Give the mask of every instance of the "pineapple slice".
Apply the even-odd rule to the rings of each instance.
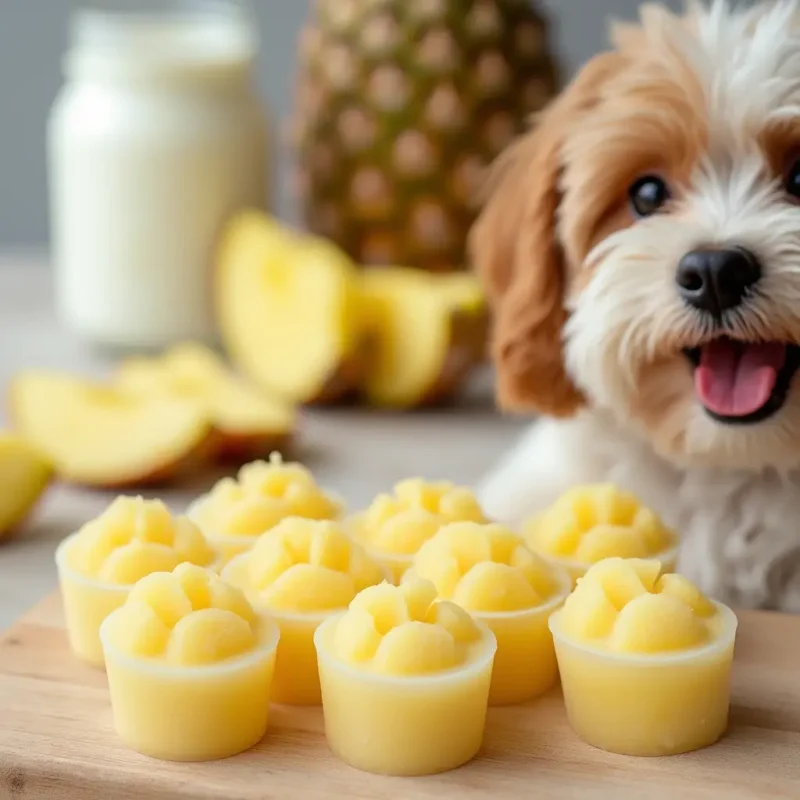
[[[10,386],[11,415],[20,431],[49,459],[60,477],[76,483],[107,488],[146,485],[165,480],[196,461],[203,452],[211,431],[205,408],[195,400],[175,397],[144,397],[55,372],[29,371],[16,375]]]
[[[53,471],[50,466],[37,450],[22,438],[8,432],[0,432],[0,538],[12,532],[27,516],[49,483]]]
[[[246,212],[233,221],[223,241],[218,262],[216,293],[218,323],[223,341],[234,363],[258,385],[297,403],[328,402],[338,399],[353,390],[360,378],[364,340],[360,311],[357,268],[338,248],[322,239],[295,235],[269,218],[256,212]]]
[[[476,365],[483,360],[483,343],[485,339],[486,315],[483,299],[476,280],[470,275],[435,275],[407,268],[386,268],[366,271],[362,279],[362,295],[372,339],[364,389],[367,398],[373,405],[396,408],[411,408],[438,402],[452,395]]]
[[[116,374],[116,383],[124,389],[144,395],[172,395],[193,398],[205,404],[215,430],[213,456],[222,461],[250,461],[274,451],[284,451],[291,440],[296,421],[296,412],[292,405],[281,399],[265,394],[231,372],[213,352],[199,344],[185,343],[172,348],[160,358],[133,357],[123,361]]]

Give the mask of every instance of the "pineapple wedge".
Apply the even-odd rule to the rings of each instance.
[[[356,267],[337,247],[322,239],[297,235],[259,212],[244,212],[232,222],[223,240],[218,261],[216,293],[218,322],[223,341],[233,362],[258,385],[296,403],[331,402],[351,392],[361,377],[364,342]]]
[[[215,430],[212,456],[218,460],[243,462],[255,459],[271,452],[285,450],[292,437],[296,422],[296,410],[289,402],[265,394],[231,372],[211,350],[198,344],[184,343],[173,347],[160,358],[135,357],[124,360],[116,371],[115,382],[121,388],[145,396],[173,396],[194,398],[204,403]]]
[[[30,371],[17,374],[10,387],[10,414],[18,430],[50,460],[57,474],[65,480],[94,487],[117,488],[154,484],[172,477],[203,455],[212,429],[203,403],[183,397],[145,397],[104,385],[82,380],[56,372]]]
[[[0,539],[14,531],[17,526],[22,523],[45,490],[50,481],[52,474],[51,466],[25,439],[9,432],[0,431]]]
[[[437,275],[413,269],[397,267],[367,270],[362,277],[362,299],[372,338],[364,385],[365,398],[373,405],[391,408],[413,408],[439,402],[451,396],[483,357],[487,315],[481,291],[475,278],[468,274]]]

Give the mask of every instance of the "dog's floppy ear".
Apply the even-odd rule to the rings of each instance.
[[[600,86],[618,69],[618,55],[609,52],[595,57],[538,121],[535,128],[523,136],[497,160],[487,187],[488,200],[470,235],[470,254],[494,313],[493,356],[498,373],[497,400],[506,410],[535,411],[555,416],[570,416],[583,405],[583,398],[567,374],[563,362],[562,330],[568,315],[563,305],[566,275],[557,235],[557,212],[560,202],[561,147],[569,128],[596,100]]]

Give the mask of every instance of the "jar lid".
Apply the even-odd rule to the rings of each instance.
[[[233,65],[254,59],[258,46],[258,37],[248,4],[240,0],[96,0],[78,4],[72,16],[70,50],[67,56],[67,70],[101,60],[108,66],[112,60],[118,66],[125,64],[140,71],[155,67],[173,66],[183,68]]]

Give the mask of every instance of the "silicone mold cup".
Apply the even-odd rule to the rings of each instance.
[[[68,562],[69,552],[79,534],[76,532],[66,537],[57,547],[55,557],[64,610],[68,640],[72,651],[83,660],[95,666],[104,667],[104,656],[99,634],[101,625],[107,616],[123,604],[134,584],[121,585],[102,581],[85,575],[72,568]],[[218,558],[206,567],[216,571],[222,559]]]
[[[729,675],[738,620],[733,611],[720,603],[714,603],[722,617],[722,629],[718,638],[703,646],[682,651],[650,654],[623,654],[610,652],[570,638],[561,632],[558,612],[550,619],[568,717],[571,725],[581,739],[601,749],[625,755],[660,756],[690,751],[712,744],[725,732],[728,718],[730,689]]]
[[[489,701],[490,705],[504,705],[520,703],[542,695],[554,686],[558,679],[558,669],[552,634],[549,627],[549,619],[563,604],[571,588],[570,577],[563,571],[554,566],[559,582],[558,593],[539,606],[511,612],[495,612],[491,613],[469,610],[474,618],[486,624],[493,632],[497,640],[497,653],[494,664]]]
[[[475,621],[482,633],[483,647],[480,655],[461,667],[430,675],[401,677],[376,674],[345,662],[332,651],[332,640],[342,612],[325,621],[316,631],[314,641],[318,655],[326,736],[329,746],[337,757],[354,767],[369,772],[391,775],[421,775],[437,773],[456,768],[474,757],[482,743],[492,670],[497,644],[494,636],[485,624]]]
[[[272,681],[280,633],[277,624],[264,614],[257,617],[261,632],[259,647],[241,656],[216,664],[193,666],[177,666],[126,654],[113,645],[110,632],[117,612],[113,612],[101,625],[100,636],[104,649],[115,727],[120,738],[135,751],[159,759],[181,761],[198,761],[228,757],[251,747],[263,737],[268,723]]]

